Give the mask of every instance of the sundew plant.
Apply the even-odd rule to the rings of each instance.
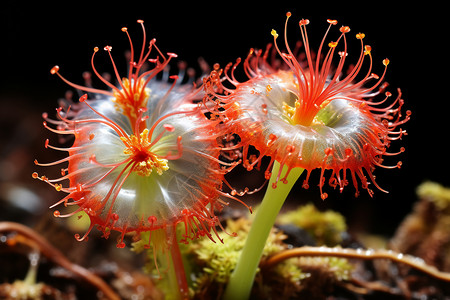
[[[370,182],[380,190],[384,191],[376,182],[373,173],[376,167],[400,168],[401,162],[393,166],[383,165],[384,157],[397,155],[406,149],[402,147],[392,153],[392,142],[400,139],[407,133],[401,126],[409,120],[411,111],[402,112],[404,102],[399,89],[395,97],[387,90],[383,80],[390,61],[384,58],[380,63],[385,68],[380,76],[372,72],[374,63],[370,46],[364,43],[365,33],[357,33],[352,37],[360,41],[359,53],[354,59],[350,58],[347,40],[351,30],[349,26],[340,26],[337,39],[328,41],[328,36],[333,27],[339,24],[337,20],[327,20],[329,26],[317,50],[310,47],[307,31],[309,20],[303,19],[298,22],[301,38],[300,48],[292,50],[288,42],[288,22],[292,13],[287,13],[284,31],[284,51],[278,43],[279,35],[275,29],[271,31],[275,42],[264,51],[251,49],[242,66],[249,80],[239,83],[234,73],[241,60],[215,71],[205,80],[206,98],[218,118],[222,119],[232,134],[237,134],[241,138],[238,146],[242,148],[244,166],[249,170],[258,165],[263,156],[269,156],[271,160],[265,178],[270,179],[264,199],[258,211],[239,262],[230,280],[226,294],[228,300],[248,297],[253,280],[265,241],[280,209],[291,188],[305,169],[307,173],[302,186],[308,189],[310,173],[316,169],[320,169],[320,197],[325,200],[328,196],[322,188],[326,182],[341,191],[351,182],[359,196],[359,185],[372,196],[374,192],[369,187]],[[260,153],[258,158],[246,159],[249,146],[255,147]],[[282,65],[270,62],[272,46],[282,60]],[[325,178],[325,170],[332,170],[329,179]],[[351,60],[352,67],[347,64]]]
[[[69,103],[57,109],[57,119],[52,119],[45,113],[44,127],[59,135],[74,136],[73,146],[66,148],[55,147],[46,138],[45,147],[69,153],[66,158],[50,163],[35,162],[39,167],[60,166],[62,176],[53,179],[33,172],[33,177],[51,185],[57,191],[66,195],[51,207],[76,207],[68,212],[54,211],[54,217],[69,217],[83,210],[90,219],[90,227],[84,235],[75,234],[77,240],[85,240],[92,228],[98,228],[107,238],[113,230],[121,233],[117,246],[121,248],[125,247],[124,235],[131,232],[138,237],[144,232],[151,232],[146,245],[156,251],[171,252],[180,285],[180,293],[185,296],[188,291],[177,242],[185,242],[203,236],[220,240],[216,228],[220,223],[215,213],[227,204],[220,196],[234,198],[221,192],[223,176],[235,165],[220,161],[220,137],[224,134],[217,127],[219,120],[208,119],[201,107],[202,89],[192,84],[178,84],[184,80],[177,75],[170,76],[169,81],[162,81],[155,78],[177,55],[173,53],[163,53],[158,49],[155,38],[147,41],[143,20],[138,20],[144,34],[141,51],[136,51],[127,28],[121,28],[130,41],[130,55],[128,75],[122,78],[114,63],[111,46],[105,46],[104,50],[110,57],[118,84],[113,84],[98,71],[94,63],[99,48],[95,47],[91,60],[93,72],[109,89],[103,90],[72,83],[60,74],[60,69],[57,65],[50,70],[71,86],[86,93],[75,103]],[[183,227],[181,239],[177,238],[176,229],[178,224]]]
[[[126,76],[116,67],[111,46],[95,47],[91,59],[92,72],[107,88],[102,89],[91,86],[90,75],[85,75],[85,85],[74,83],[62,75],[57,65],[50,72],[83,94],[76,102],[68,98],[56,110],[56,119],[44,112],[44,126],[52,133],[73,139],[72,146],[62,149],[46,138],[45,148],[68,153],[65,158],[52,162],[35,161],[36,166],[60,168],[61,177],[50,178],[35,171],[32,178],[45,182],[62,194],[61,200],[53,205],[55,217],[69,217],[83,211],[91,223],[86,233],[74,235],[80,241],[87,239],[90,232],[98,228],[106,239],[114,232],[119,232],[117,247],[123,248],[128,234],[138,239],[145,237],[144,247],[153,250],[155,258],[161,252],[172,264],[179,298],[189,298],[189,288],[179,244],[189,242],[205,236],[215,243],[223,242],[219,230],[234,238],[235,232],[225,233],[218,216],[229,200],[238,201],[252,211],[239,197],[243,195],[232,188],[224,177],[240,163],[248,170],[259,168],[263,157],[271,158],[265,173],[268,186],[224,295],[226,299],[244,299],[249,298],[264,246],[278,214],[292,187],[306,169],[303,188],[310,187],[310,173],[317,169],[320,173],[318,198],[325,200],[329,196],[323,189],[325,183],[341,191],[352,186],[356,196],[365,191],[372,197],[375,188],[384,191],[376,182],[374,172],[376,168],[400,169],[402,162],[389,166],[383,162],[387,156],[396,156],[406,150],[395,143],[407,134],[403,126],[410,118],[411,112],[403,109],[404,103],[400,89],[390,93],[384,80],[390,60],[372,58],[372,47],[365,42],[365,33],[352,33],[349,26],[339,26],[337,20],[327,20],[329,25],[318,47],[310,45],[307,29],[310,20],[302,19],[297,23],[301,39],[293,49],[288,41],[288,25],[291,14],[287,13],[283,36],[272,29],[273,42],[263,50],[251,49],[245,59],[230,63],[223,68],[216,63],[213,70],[196,82],[183,64],[179,64],[179,74],[169,76],[166,69],[178,55],[161,51],[154,38],[149,40],[142,20],[138,20],[142,33],[142,44],[137,48],[126,26],[122,30],[129,42],[130,50]],[[114,72],[111,78],[102,74],[95,63],[100,51],[109,58]],[[248,79],[239,82],[234,74],[239,67]],[[356,50],[349,46],[348,39],[355,39],[359,45]],[[258,155],[250,154],[252,148],[257,149]],[[224,186],[231,187],[232,192],[225,192]],[[228,143],[234,136],[237,143]]]

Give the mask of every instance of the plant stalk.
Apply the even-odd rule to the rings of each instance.
[[[173,266],[174,278],[176,280],[178,289],[178,294],[180,299],[185,300],[189,299],[189,290],[184,266],[182,256],[180,251],[178,242],[175,229],[174,231],[173,243],[170,248],[170,249]]]
[[[275,161],[272,172],[266,192],[261,204],[257,211],[249,233],[236,267],[232,274],[224,295],[224,300],[244,299],[248,299],[250,295],[254,280],[267,238],[279,212],[291,189],[299,177],[305,169],[299,168],[292,169],[287,178],[287,182],[285,184],[278,179],[284,177],[288,169],[285,165],[279,175],[280,164]],[[272,184],[277,183],[276,189]]]

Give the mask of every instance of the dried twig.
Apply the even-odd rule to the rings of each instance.
[[[450,282],[450,273],[442,272],[437,269],[433,266],[428,265],[420,258],[409,255],[396,252],[391,250],[355,249],[349,249],[336,247],[332,248],[328,247],[310,247],[308,246],[285,250],[274,255],[269,258],[262,264],[262,268],[270,268],[283,261],[290,258],[304,256],[322,256],[337,257],[369,260],[376,259],[387,259],[407,265],[440,280]]]
[[[57,264],[85,280],[100,290],[107,297],[112,300],[120,300],[120,298],[115,291],[110,288],[108,284],[99,277],[83,267],[69,261],[59,250],[55,248],[45,239],[35,231],[21,224],[13,222],[0,222],[0,232],[15,232],[33,241],[43,255]]]

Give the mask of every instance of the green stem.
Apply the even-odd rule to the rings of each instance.
[[[277,216],[283,204],[291,189],[303,171],[305,169],[297,168],[292,169],[287,178],[287,183],[283,184],[280,180],[278,183],[276,178],[283,178],[287,171],[288,167],[284,166],[280,177],[278,177],[280,166],[279,162],[275,162],[272,170],[272,174],[264,197],[260,206],[257,211],[245,244],[235,269],[232,274],[224,295],[224,300],[241,299],[248,299],[253,285],[254,280],[266,241],[269,235],[270,231],[274,224]],[[277,182],[277,187],[275,189],[272,185]]]
[[[39,259],[40,255],[38,251],[34,251],[29,254],[30,266],[27,273],[25,278],[24,281],[26,284],[31,286],[36,284],[37,283],[36,281],[38,269]]]

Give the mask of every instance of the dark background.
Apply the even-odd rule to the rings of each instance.
[[[192,66],[196,66],[197,57],[202,56],[211,64],[217,62],[223,65],[239,56],[245,57],[250,47],[261,48],[272,41],[271,28],[283,32],[286,11],[293,12],[288,33],[294,42],[300,35],[296,25],[299,19],[308,18],[311,22],[308,28],[313,48],[317,47],[327,26],[326,18],[335,19],[352,29],[351,36],[361,31],[366,34],[365,41],[373,47],[374,72],[382,73],[381,60],[388,56],[391,62],[386,80],[390,83],[390,91],[395,94],[397,87],[401,87],[406,108],[413,112],[411,121],[405,126],[409,133],[403,140],[392,144],[393,151],[397,151],[402,144],[407,150],[400,157],[404,166],[399,170],[376,170],[377,182],[391,193],[385,194],[376,190],[373,199],[362,192],[360,198],[354,198],[352,187],[343,195],[328,190],[330,197],[323,202],[313,181],[308,192],[296,187],[290,203],[306,199],[323,208],[332,208],[343,212],[355,230],[359,227],[377,233],[390,234],[410,209],[415,199],[415,187],[425,180],[434,180],[450,187],[448,144],[449,133],[448,58],[447,22],[443,10],[429,2],[418,6],[414,4],[403,6],[393,2],[360,2],[357,6],[337,1],[335,5],[298,1],[293,4],[285,4],[281,1],[257,2],[217,2],[184,4],[180,6],[173,1],[151,2],[118,1],[119,5],[108,2],[61,2],[57,5],[5,1],[0,9],[1,34],[0,41],[0,197],[0,206],[18,202],[24,197],[31,197],[33,204],[23,204],[25,211],[36,211],[40,214],[52,214],[46,207],[60,196],[48,187],[31,179],[35,158],[50,161],[55,159],[43,148],[44,139],[50,135],[41,126],[41,112],[52,112],[68,87],[57,78],[50,75],[49,70],[55,63],[61,67],[61,73],[74,82],[82,83],[81,73],[90,69],[90,59],[94,46],[112,45],[112,52],[119,67],[125,67],[123,53],[128,47],[128,41],[121,28],[126,25],[136,44],[140,47],[141,31],[136,19],[144,19],[148,36],[157,38],[158,45],[163,52],[175,52]],[[18,212],[2,211],[0,219],[13,219]],[[98,69],[109,68],[110,64],[98,56]],[[36,196],[11,193],[18,187]],[[359,48],[354,48],[354,53],[359,54]],[[43,207],[39,201],[46,203]]]

